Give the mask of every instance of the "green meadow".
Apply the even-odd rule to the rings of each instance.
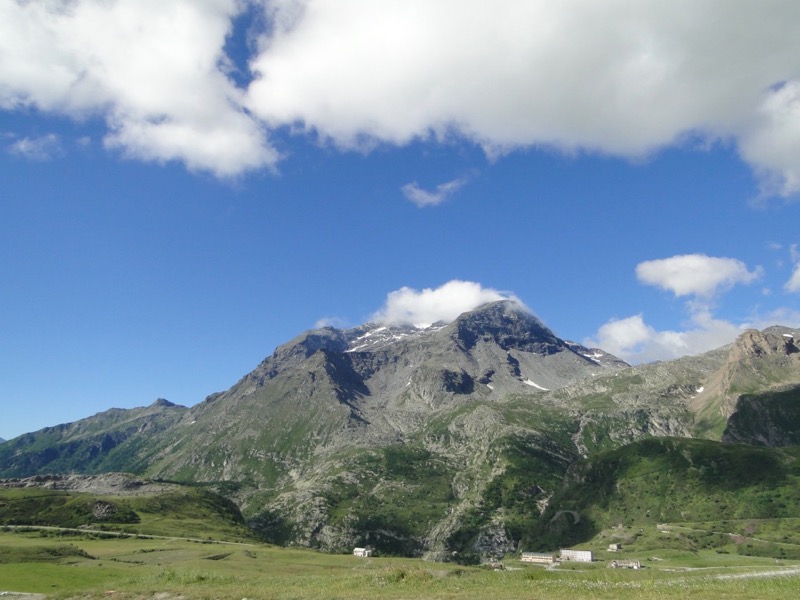
[[[636,551],[636,543],[613,555],[596,545],[596,561],[590,564],[568,563],[553,569],[524,564],[512,556],[503,561],[504,570],[426,562],[418,559],[386,557],[361,558],[265,545],[248,541],[237,542],[197,541],[175,538],[154,538],[145,536],[109,537],[95,532],[0,529],[0,591],[45,594],[48,598],[189,600],[198,599],[238,600],[247,599],[359,599],[376,598],[435,599],[542,598],[551,600],[585,598],[727,598],[796,598],[800,585],[800,561],[741,555],[731,551],[654,548],[659,535],[674,536],[681,533],[652,531],[640,536],[649,549]],[[612,559],[636,557],[643,562],[643,570],[624,570],[607,568]]]
[[[469,600],[540,599],[545,600],[614,599],[796,599],[800,590],[800,518],[796,517],[797,485],[795,462],[763,463],[757,471],[744,451],[726,449],[727,463],[715,456],[697,461],[695,454],[706,451],[705,443],[695,443],[665,454],[644,444],[638,457],[614,455],[587,468],[584,487],[594,491],[592,502],[567,490],[558,502],[583,517],[575,529],[586,534],[574,547],[594,551],[593,563],[562,563],[552,568],[522,563],[516,555],[505,556],[498,570],[489,565],[465,566],[384,555],[367,558],[270,545],[255,538],[235,504],[201,487],[175,486],[160,494],[109,496],[29,488],[0,490],[0,600],[12,593],[40,594],[53,599],[167,600],[438,599]],[[507,502],[528,462],[511,463],[501,485],[490,487],[489,499],[514,517],[517,504]],[[661,480],[682,456],[703,469],[678,469],[683,484],[662,490]],[[730,484],[744,468],[758,475],[763,494],[754,496],[750,487]],[[522,549],[555,551],[559,546],[532,532],[531,542]],[[404,455],[396,461],[417,478],[432,476]],[[640,560],[642,570],[609,569],[613,560]],[[552,518],[572,521],[572,511]],[[694,482],[701,477],[720,488]],[[534,461],[538,457],[525,455],[517,461]],[[716,469],[728,474],[720,484]],[[621,546],[618,552],[609,552],[610,543]],[[656,507],[654,495],[664,499]]]

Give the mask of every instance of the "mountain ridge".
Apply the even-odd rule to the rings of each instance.
[[[162,399],[140,409],[106,411],[88,419],[23,435],[0,446],[0,477],[19,477],[52,471],[96,473],[118,470],[161,479],[224,487],[265,539],[333,550],[369,543],[388,552],[445,557],[451,551],[487,553],[519,543],[544,514],[571,468],[581,460],[652,437],[702,437],[762,445],[797,444],[793,395],[800,386],[800,356],[791,330],[779,327],[744,332],[734,344],[700,355],[661,363],[631,367],[608,353],[560,339],[536,317],[511,301],[497,301],[463,314],[450,323],[420,328],[405,325],[369,324],[346,330],[324,328],[307,331],[280,346],[229,389],[186,409]]]

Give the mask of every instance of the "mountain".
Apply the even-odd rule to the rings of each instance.
[[[211,486],[236,501],[252,528],[267,540],[337,550],[368,544],[385,553],[467,557],[513,551],[537,529],[572,473],[586,461],[649,438],[702,438],[768,446],[794,445],[799,429],[794,400],[800,388],[800,359],[791,330],[780,328],[745,332],[735,343],[703,355],[633,368],[604,351],[561,340],[538,319],[514,302],[501,300],[464,314],[449,324],[438,323],[426,328],[370,324],[347,330],[325,328],[308,331],[280,347],[232,387],[188,409],[160,400],[145,409],[111,410],[77,422],[27,434],[0,446],[0,476],[15,477],[47,473],[127,471],[142,476]]]
[[[121,470],[137,472],[147,468],[146,458],[149,439],[175,425],[187,409],[160,398],[148,407],[132,409],[112,409],[79,421],[46,428],[34,433],[25,434],[7,442],[0,446],[0,471],[4,477],[22,477],[38,474],[63,473],[99,473]]]

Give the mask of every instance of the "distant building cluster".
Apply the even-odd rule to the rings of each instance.
[[[593,562],[593,553],[590,551],[578,550],[560,549],[558,558],[552,553],[545,553],[523,552],[521,556],[521,561],[525,562],[543,564],[553,564],[560,561]]]
[[[576,562],[594,562],[594,557],[592,551],[584,550],[560,549],[557,557],[554,553],[523,552],[520,557],[521,562],[541,564],[555,564],[559,562],[573,561]],[[608,565],[609,568],[642,569],[642,563],[638,560],[634,560],[614,559]],[[617,543],[611,543],[607,549],[610,552],[618,552],[622,549],[622,545]]]

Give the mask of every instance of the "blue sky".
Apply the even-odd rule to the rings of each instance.
[[[797,2],[662,2],[498,2],[439,0],[374,3],[361,0],[240,2],[232,0],[84,0],[29,3],[0,0],[0,437],[7,438],[114,407],[143,406],[160,397],[188,406],[229,387],[283,342],[316,325],[354,326],[376,317],[428,322],[489,299],[514,296],[527,305],[561,337],[598,345],[634,363],[705,351],[731,341],[741,329],[778,323],[800,327],[800,74],[800,44],[789,27],[800,19]]]

